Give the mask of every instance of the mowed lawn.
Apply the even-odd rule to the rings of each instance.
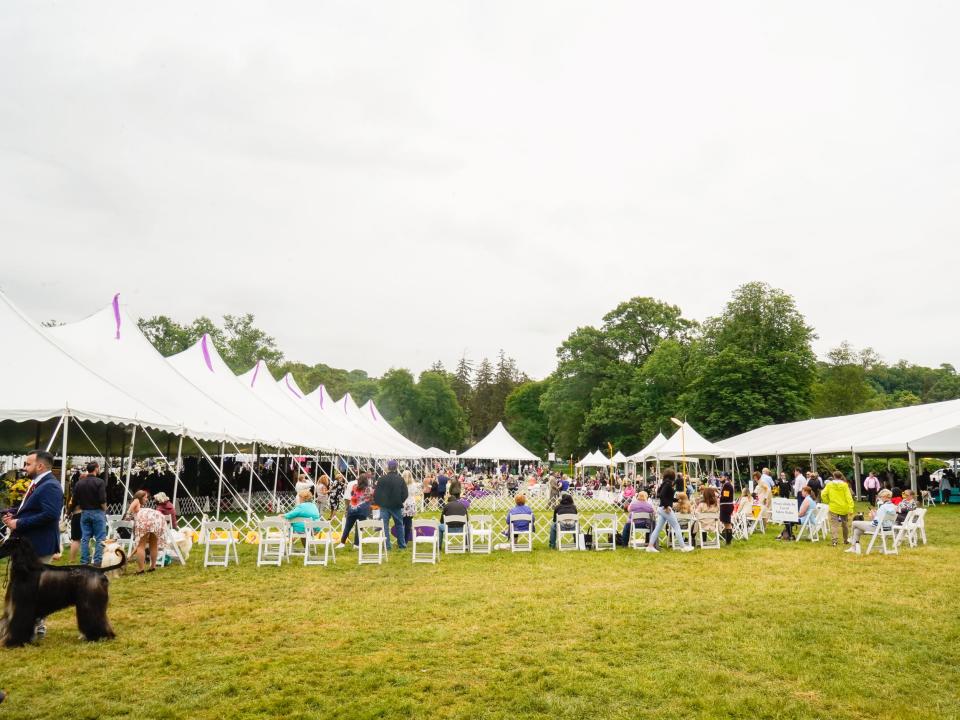
[[[960,710],[960,508],[935,508],[928,514],[929,545],[890,556],[855,557],[825,543],[780,544],[772,532],[718,551],[644,553],[620,549],[613,553],[559,553],[542,548],[529,555],[443,556],[438,566],[411,565],[409,550],[381,566],[358,566],[352,550],[341,551],[335,567],[255,568],[255,547],[241,546],[241,567],[202,569],[202,548],[195,547],[189,565],[142,576],[127,575],[111,582],[111,617],[118,639],[93,645],[79,641],[72,611],[50,617],[48,637],[37,646],[3,651],[2,687],[10,694],[0,713],[5,718],[562,718],[956,718]]]

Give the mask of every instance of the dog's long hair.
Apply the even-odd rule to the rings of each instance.
[[[9,647],[22,646],[32,640],[37,620],[64,608],[75,606],[79,630],[86,639],[92,641],[116,637],[106,615],[108,600],[108,581],[104,570],[115,570],[126,564],[125,554],[119,566],[103,569],[85,565],[55,566],[42,564],[28,539],[13,536],[0,545],[0,558],[9,557],[8,578],[3,617],[0,621],[0,642]]]

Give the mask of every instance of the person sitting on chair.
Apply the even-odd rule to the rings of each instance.
[[[171,525],[173,529],[178,529],[178,524],[176,512],[173,504],[164,492],[159,492],[154,495],[155,506],[157,511],[166,516],[170,517]]]
[[[870,520],[852,522],[853,533],[852,538],[852,547],[844,552],[860,554],[861,550],[859,541],[861,536],[865,532],[869,534],[879,532],[881,524],[884,530],[890,530],[897,511],[897,506],[892,503],[892,492],[888,489],[883,489],[878,494],[878,509],[870,511]]]
[[[572,497],[569,493],[563,493],[560,497],[559,503],[555,507],[550,531],[549,546],[552,550],[556,548],[558,530],[557,519],[559,515],[578,515],[578,511]],[[574,527],[572,526],[564,526],[562,530],[570,530]]]
[[[508,511],[506,517],[507,531],[503,532],[509,538],[511,532],[525,532],[533,527],[533,521],[521,520],[515,523],[511,523],[512,516],[521,515],[530,515],[532,518],[534,514],[531,508],[526,505],[526,497],[522,493],[515,496],[515,506]]]
[[[298,504],[290,511],[281,517],[289,522],[298,518],[310,520],[317,520],[321,519],[321,514],[316,504],[313,499],[313,494],[310,488],[304,488],[299,491],[297,496],[298,500]],[[292,522],[292,526],[293,532],[302,535],[305,533],[305,525],[301,522]]]
[[[795,539],[792,533],[794,525],[800,524],[801,526],[812,521],[817,504],[814,498],[812,489],[808,486],[803,486],[801,490],[801,496],[800,505],[798,509],[798,523],[788,522],[784,522],[784,529],[781,535],[776,538],[791,541]]]
[[[457,483],[457,487],[453,488],[445,505],[441,514],[441,522],[439,528],[439,540],[442,545],[445,532],[453,534],[461,534],[465,532],[466,526],[469,519],[469,514],[467,506],[460,498],[459,483]]]
[[[902,493],[902,497],[901,501],[897,506],[897,511],[896,524],[902,524],[909,512],[917,508],[917,503],[916,498],[912,490],[906,488]]]
[[[702,492],[702,499],[698,504],[696,510],[697,515],[705,513],[719,513],[720,510],[718,501],[718,497],[716,489],[712,487],[705,487]],[[701,541],[705,543],[707,533],[719,532],[718,520],[697,521],[700,527],[701,537]]]
[[[646,491],[639,491],[627,507],[628,520],[625,523],[621,531],[621,543],[624,547],[628,544],[630,536],[630,525],[629,516],[633,513],[649,513],[651,518],[655,515],[656,511],[648,499],[648,495]],[[652,530],[652,521],[638,518],[633,521],[637,529]]]

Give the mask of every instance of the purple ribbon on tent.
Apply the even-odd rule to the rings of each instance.
[[[323,385],[319,386],[319,391],[320,405],[323,410],[324,407],[324,403],[325,389]]]
[[[378,419],[374,409],[374,407],[372,403],[370,405],[370,413],[372,417],[372,419],[376,422]]]
[[[250,385],[252,387],[254,386],[259,372],[260,365],[260,361],[258,360],[255,366]]]
[[[289,374],[285,376],[285,382],[288,388],[298,399],[302,399],[302,397],[290,383]]]
[[[208,368],[212,373],[214,370],[211,358],[208,347],[208,336],[206,333],[202,336],[201,343],[201,347],[204,360]]]
[[[115,339],[118,340],[120,339],[121,318],[119,302],[119,293],[114,295],[112,303],[116,326],[116,330]]]

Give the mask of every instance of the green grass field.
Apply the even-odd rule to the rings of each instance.
[[[394,554],[385,566],[358,566],[353,551],[341,551],[334,567],[255,568],[255,547],[241,546],[241,567],[202,569],[202,548],[195,547],[189,565],[142,576],[126,575],[111,583],[111,616],[118,639],[93,645],[79,641],[72,611],[50,617],[48,637],[38,645],[3,652],[2,685],[10,694],[0,713],[5,718],[352,718],[960,718],[960,508],[937,508],[928,513],[929,545],[890,556],[855,557],[825,543],[781,544],[770,533],[719,551],[645,553],[620,549],[613,553],[559,553],[542,548],[529,555],[443,556],[438,566],[411,565],[409,552]]]

